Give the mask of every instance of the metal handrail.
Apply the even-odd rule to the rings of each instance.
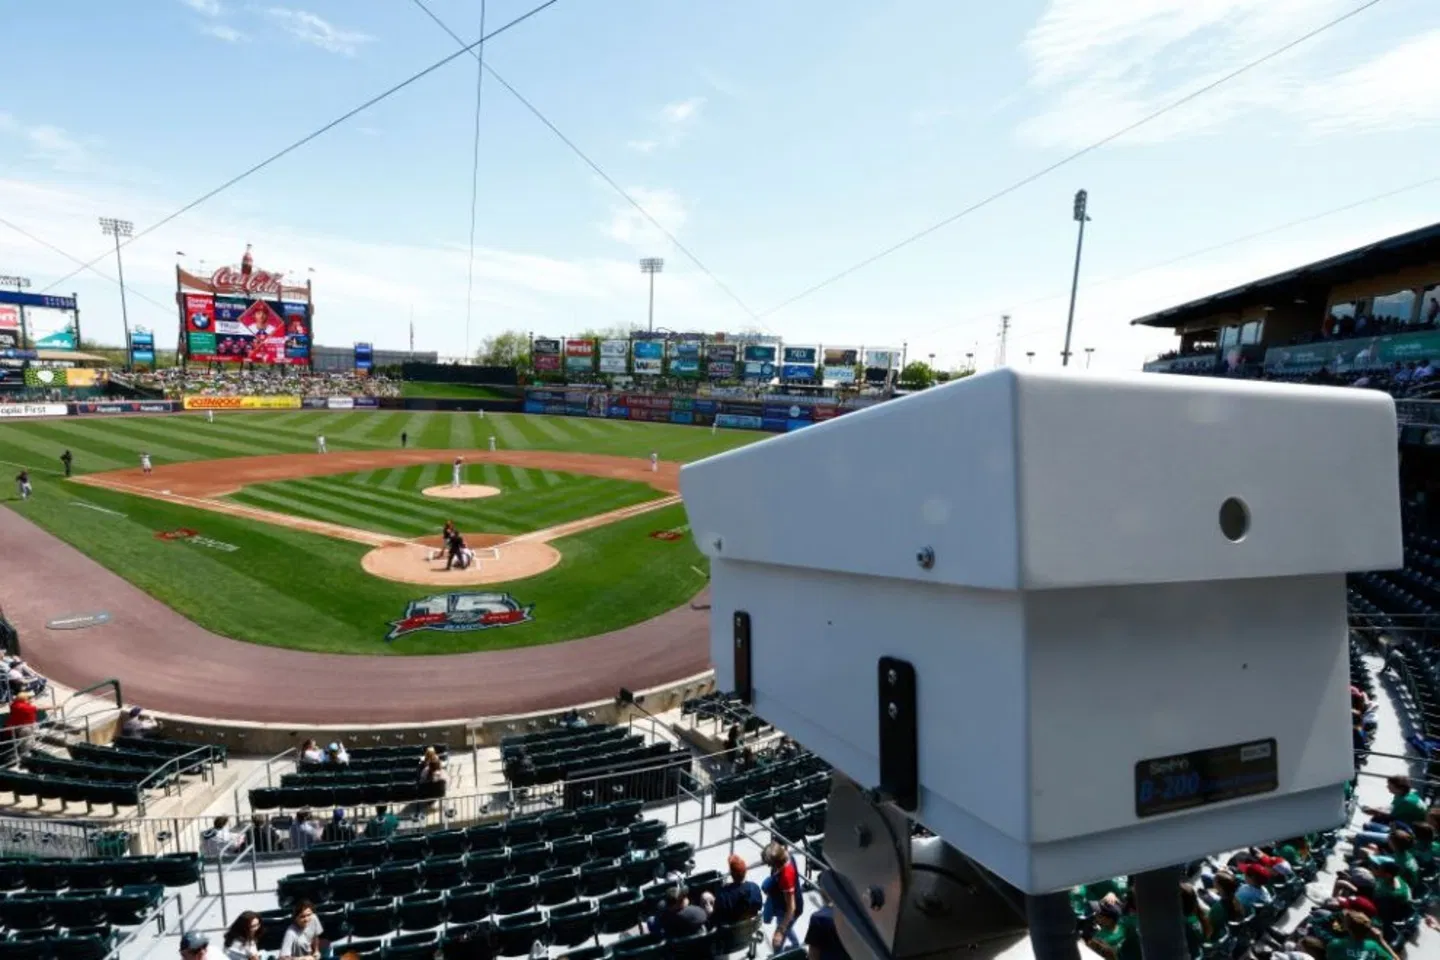
[[[194,757],[198,754],[205,754],[208,758],[212,753],[212,748],[208,746],[203,746],[171,758],[142,780],[137,785],[142,792],[153,787],[151,781],[158,777],[173,765],[177,776],[184,772],[179,765],[181,761]],[[213,785],[214,778],[213,765],[208,767],[210,779]]]
[[[107,686],[113,687],[116,709],[123,707],[123,699],[120,680],[116,678],[107,678],[75,691],[58,706],[62,710],[71,701],[83,695],[95,692]]]
[[[130,945],[137,942],[152,921],[156,922],[157,933],[163,936],[166,931],[166,921],[165,917],[166,907],[173,901],[176,906],[177,925],[182,936],[185,932],[185,916],[182,893],[177,891],[164,897],[153,912],[132,930],[112,945],[111,949],[105,955],[104,960],[118,960]]]

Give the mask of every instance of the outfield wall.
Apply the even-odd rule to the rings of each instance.
[[[177,412],[182,407],[178,401],[85,401],[66,403],[0,403],[0,421],[15,419],[40,419],[73,416],[138,414],[160,414]]]
[[[535,414],[594,417],[621,420],[785,432],[801,429],[839,416],[859,408],[829,399],[779,395],[759,398],[715,396],[701,397],[576,390],[528,389],[523,412]]]

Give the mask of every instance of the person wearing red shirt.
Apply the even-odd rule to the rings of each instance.
[[[32,726],[38,722],[38,712],[33,702],[33,695],[27,691],[19,692],[12,703],[5,725],[6,729]]]

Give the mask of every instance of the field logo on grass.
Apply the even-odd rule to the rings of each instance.
[[[171,531],[162,531],[155,534],[156,539],[167,541],[183,541],[225,552],[234,552],[239,550],[238,546],[226,543],[202,536],[195,530],[188,528],[181,528]]]
[[[520,624],[533,620],[533,605],[522,605],[507,593],[482,592],[441,594],[410,602],[403,618],[392,623],[386,642],[426,630],[452,633],[477,631]]]
[[[672,542],[682,539],[685,533],[689,531],[689,525],[682,525],[682,526],[665,530],[654,531],[650,535],[653,539]]]

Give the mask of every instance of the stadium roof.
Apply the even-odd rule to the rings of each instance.
[[[1440,258],[1440,222],[1385,239],[1315,262],[1132,320],[1130,324],[1157,327],[1175,327],[1216,314],[1238,311],[1246,307],[1286,300],[1324,301],[1335,285],[1384,273]]]

